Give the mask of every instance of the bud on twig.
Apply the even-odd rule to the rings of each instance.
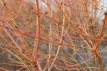
[[[107,16],[107,11],[103,14],[106,16]]]

